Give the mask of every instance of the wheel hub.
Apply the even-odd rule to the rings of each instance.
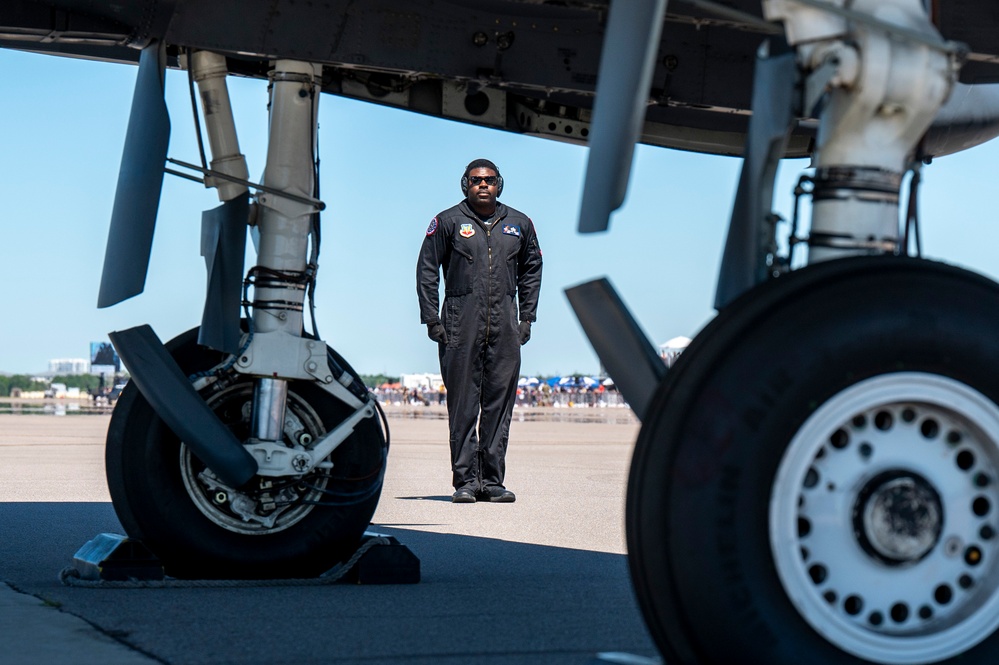
[[[252,491],[238,491],[225,485],[193,455],[187,445],[182,443],[180,453],[181,476],[188,493],[196,507],[212,522],[229,531],[247,535],[272,534],[288,528],[305,518],[320,500],[329,478],[328,469],[318,468],[302,478],[271,478],[255,477]],[[253,383],[238,383],[210,397],[207,403],[241,440],[249,437]],[[308,403],[293,391],[289,391],[285,421],[285,443],[291,447],[295,441],[312,443],[325,433],[321,420]]]
[[[854,513],[854,526],[864,550],[886,563],[897,565],[914,563],[924,558],[939,542],[944,520],[943,507],[938,493],[927,480],[917,473],[908,471],[891,471],[879,474],[868,482],[859,493]]]
[[[969,386],[941,375],[909,372],[879,375],[848,387],[815,408],[788,444],[770,490],[770,546],[781,585],[800,616],[831,644],[866,661],[894,665],[942,661],[964,653],[999,628],[999,406]]]

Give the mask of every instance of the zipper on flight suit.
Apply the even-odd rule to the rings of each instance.
[[[487,293],[486,321],[485,336],[485,343],[489,344],[489,339],[491,312],[491,289],[493,281],[493,271],[491,239],[491,231],[492,225],[488,225],[486,229],[488,268]]]

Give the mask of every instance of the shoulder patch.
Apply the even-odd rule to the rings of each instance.
[[[433,218],[428,227],[426,233],[427,236],[433,235],[436,231],[438,227],[438,218]]]

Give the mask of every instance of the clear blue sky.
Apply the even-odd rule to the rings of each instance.
[[[637,150],[627,202],[614,216],[610,232],[584,236],[575,232],[587,150],[582,147],[489,130],[323,95],[320,105],[321,193],[326,205],[317,301],[319,331],[360,373],[438,372],[436,349],[420,323],[415,291],[415,260],[429,219],[461,198],[458,182],[465,163],[484,156],[497,163],[505,176],[504,202],[529,214],[535,220],[544,254],[544,278],[537,323],[523,354],[523,374],[595,373],[600,367],[569,307],[562,290],[595,277],[608,276],[655,344],[679,335],[692,336],[710,319],[720,254],[741,161],[641,146]],[[90,342],[106,340],[108,332],[148,322],[164,340],[200,323],[206,271],[199,251],[200,211],[219,205],[214,191],[172,176],[166,177],[145,293],[105,311],[95,308],[107,233],[136,68],[0,50],[0,121],[0,241],[6,298],[0,341],[0,371],[22,373],[45,371],[51,358],[88,356]],[[999,234],[994,175],[999,146],[996,141],[926,167],[921,202],[924,254],[999,276]],[[267,121],[265,82],[230,78],[240,142],[254,180],[263,170]],[[167,77],[167,101],[172,121],[170,157],[198,162],[185,73],[171,70]],[[776,208],[787,216],[794,182],[807,162],[790,160],[781,167]]]

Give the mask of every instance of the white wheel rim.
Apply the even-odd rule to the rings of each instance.
[[[794,436],[783,456],[772,488],[769,516],[771,550],[784,591],[806,622],[832,645],[868,661],[894,665],[937,662],[971,649],[999,628],[999,407],[972,388],[943,376],[921,373],[896,373],[875,377],[850,386],[819,407]],[[882,525],[883,505],[908,507],[916,517],[904,524],[916,529],[912,539],[886,537],[871,525]],[[910,502],[896,499],[902,491],[928,500]],[[901,554],[884,557],[895,545]]]

